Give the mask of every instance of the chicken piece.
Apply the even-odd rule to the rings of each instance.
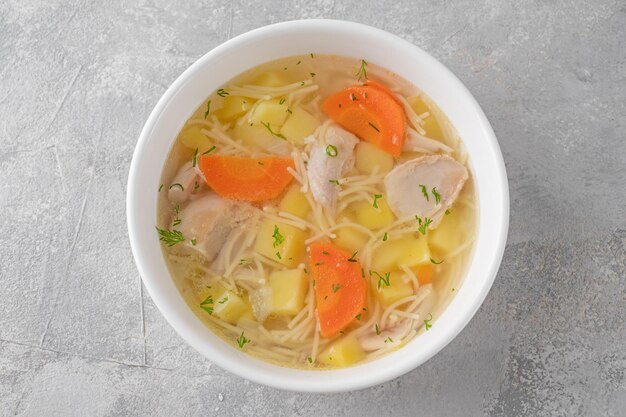
[[[413,129],[408,128],[404,143],[403,144],[403,151],[424,153],[428,154],[432,154],[440,152],[446,153],[448,154],[453,152],[453,149],[438,140],[431,139],[421,135]]]
[[[212,192],[206,194],[191,201],[179,214],[179,222],[176,228],[182,232],[188,242],[197,250],[204,254],[208,261],[212,261],[216,259],[230,234],[259,220],[258,210],[247,204],[233,202],[223,199]]]
[[[192,166],[192,162],[188,162],[183,164],[174,178],[168,191],[168,199],[175,203],[183,203],[189,198],[195,187],[195,183],[198,179],[197,170]]]
[[[386,175],[384,182],[387,194],[387,201],[393,212],[400,218],[408,218],[416,215],[423,219],[427,218],[432,220],[428,228],[432,229],[436,227],[447,209],[452,205],[468,178],[468,172],[466,168],[451,157],[446,155],[434,155],[432,156],[425,156],[408,161],[396,167]]]
[[[334,124],[330,124],[327,129],[325,136],[321,141],[315,141],[311,149],[307,167],[307,174],[309,183],[313,196],[318,203],[328,208],[333,214],[336,206],[339,189],[333,182],[344,176],[347,172],[351,170],[355,162],[354,149],[359,140],[356,136]]]

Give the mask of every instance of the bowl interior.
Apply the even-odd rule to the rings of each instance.
[[[310,20],[281,23],[252,31],[231,40],[209,52],[195,63],[174,82],[155,107],[142,132],[134,154],[128,181],[127,212],[131,245],[140,274],[148,291],[165,318],[186,341],[216,364],[238,375],[259,383],[289,390],[319,392],[331,392],[359,389],[386,381],[407,372],[427,360],[451,341],[469,321],[484,299],[496,275],[505,245],[508,228],[508,189],[505,169],[497,141],[483,112],[462,83],[440,63],[419,48],[389,33],[363,25],[343,21]],[[168,272],[154,228],[156,223],[157,192],[162,169],[173,141],[186,120],[211,92],[237,74],[265,62],[287,56],[311,53],[342,55],[365,60],[387,68],[414,84],[434,100],[445,113],[458,132],[468,150],[479,201],[478,230],[474,253],[462,285],[457,294],[432,328],[397,351],[374,361],[345,369],[326,371],[305,371],[281,367],[263,362],[232,348],[211,332],[192,312],[179,294]]]

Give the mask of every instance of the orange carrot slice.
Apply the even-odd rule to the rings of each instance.
[[[366,304],[366,293],[367,289],[366,282],[362,275],[360,263],[348,253],[329,243],[315,243],[310,246],[310,255],[312,275],[314,279],[317,310],[320,323],[320,333],[322,337],[331,337],[337,334],[355,320],[357,315],[361,314]]]
[[[361,139],[371,143],[398,158],[401,152],[406,130],[406,116],[403,108],[394,95],[383,85],[377,82],[369,81],[364,85],[354,85],[329,96],[322,105],[322,110],[335,122]]]
[[[198,158],[198,164],[207,184],[220,196],[232,199],[255,202],[268,200],[278,197],[293,178],[286,168],[290,167],[294,168],[294,163],[290,158],[274,157],[262,157],[256,158],[215,155],[203,155]]]
[[[432,282],[433,274],[433,267],[430,265],[426,265],[421,267],[420,267],[417,273],[417,278],[420,285],[423,285],[428,284]]]

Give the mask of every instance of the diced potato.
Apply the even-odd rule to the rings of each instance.
[[[424,101],[418,96],[410,98],[409,102],[411,106],[418,116],[419,115],[429,111],[430,115],[424,120],[424,124],[422,126],[426,133],[426,137],[442,141],[444,140],[444,136],[441,127],[432,111],[428,107]]]
[[[267,219],[262,222],[255,243],[255,250],[259,253],[275,261],[292,268],[302,261],[305,254],[305,246],[304,242],[307,236],[305,232],[293,226],[271,220]],[[279,230],[275,234],[275,228]],[[281,238],[273,237],[280,235]]]
[[[219,284],[215,284],[199,293],[199,303],[203,303],[210,295],[213,302],[199,306],[204,310],[212,308],[213,310],[212,314],[229,323],[234,324],[242,317],[246,317],[253,318],[251,304],[246,296],[241,296],[232,291],[228,290]]]
[[[245,97],[228,95],[222,99],[222,107],[218,110],[216,110],[213,114],[217,116],[221,121],[227,122],[232,120],[242,115],[248,111],[256,100]]]
[[[368,202],[362,201],[356,204],[355,212],[356,220],[358,223],[372,230],[379,229],[390,225],[394,222],[395,218],[384,197],[376,199],[376,201],[378,208],[374,208],[374,196],[372,196],[372,201]]]
[[[372,258],[372,269],[382,274],[383,273],[395,270],[401,266],[406,266],[411,267],[426,264],[430,262],[430,253],[426,237],[421,236],[418,238],[409,236],[398,239],[387,241],[378,247],[374,252]]]
[[[270,71],[261,75],[252,82],[252,84],[261,86],[272,87],[279,87],[287,85],[293,83],[288,76],[284,73],[274,71]]]
[[[231,132],[233,138],[242,142],[247,146],[254,149],[258,149],[268,151],[277,154],[283,154],[288,152],[288,145],[285,140],[272,136],[266,128],[258,124],[251,126],[245,122],[243,125],[236,125]]]
[[[361,361],[366,356],[355,336],[351,335],[347,335],[334,342],[319,355],[318,360],[320,363],[336,367],[344,367]]]
[[[433,249],[440,256],[444,256],[464,242],[471,228],[465,223],[462,208],[453,208],[448,215],[444,215],[442,220],[436,229],[428,231],[428,237],[429,243]]]
[[[362,232],[350,227],[343,227],[335,231],[336,237],[333,241],[333,243],[342,248],[352,253],[353,252],[360,251],[368,241],[368,236]]]
[[[393,156],[370,143],[361,141],[363,142],[358,143],[355,150],[355,167],[361,172],[365,174],[371,174],[378,166],[378,174],[386,174],[393,168],[394,162]]]
[[[298,145],[304,145],[304,138],[310,135],[320,124],[316,117],[315,117],[300,107],[295,107],[284,124],[281,129],[280,133],[284,135],[291,143]]]
[[[296,315],[304,306],[304,299],[307,293],[308,283],[306,276],[303,270],[298,268],[290,270],[276,271],[272,272],[269,277],[269,285],[271,289],[272,298],[271,305],[271,314],[282,315]]]
[[[213,145],[212,141],[205,135],[201,131],[202,127],[195,125],[185,127],[180,134],[180,140],[182,144],[186,147],[195,151],[196,147],[200,153],[205,151],[212,147]]]
[[[405,274],[399,271],[390,272],[389,279],[389,286],[386,286],[384,282],[380,280],[378,275],[373,274],[372,284],[377,295],[382,305],[386,307],[401,299],[409,296],[413,294],[413,289],[410,283],[405,281],[403,278]],[[383,279],[386,275],[382,273]]]
[[[308,201],[304,193],[302,193],[298,185],[292,185],[285,194],[279,205],[279,210],[287,212],[296,216],[304,219],[308,214],[310,210],[310,206]]]
[[[271,99],[273,100],[264,101],[258,104],[252,115],[252,122],[257,125],[262,126],[268,123],[274,132],[278,132],[280,127],[283,125],[288,115],[286,103],[280,104],[279,99]]]

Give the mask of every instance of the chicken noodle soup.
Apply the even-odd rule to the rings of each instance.
[[[402,346],[422,332],[428,331],[459,288],[473,248],[477,206],[464,146],[440,109],[414,86],[386,70],[361,60],[310,54],[270,62],[243,73],[212,93],[183,126],[165,164],[159,195],[157,231],[171,275],[188,305],[205,324],[233,347],[279,365],[311,369],[344,367],[377,358]]]

